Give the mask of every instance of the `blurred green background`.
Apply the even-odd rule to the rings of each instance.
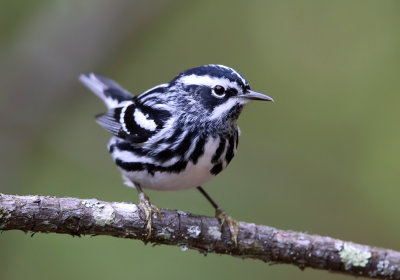
[[[9,194],[37,194],[100,199],[110,201],[137,201],[136,191],[124,186],[118,172],[105,148],[110,135],[95,123],[93,116],[106,110],[100,100],[77,82],[78,74],[91,71],[111,77],[136,94],[160,83],[168,81],[179,72],[190,67],[211,63],[225,64],[238,70],[249,80],[253,89],[271,95],[277,102],[251,104],[246,107],[239,121],[242,131],[239,152],[228,168],[204,187],[231,215],[241,220],[323,235],[400,250],[400,202],[400,125],[400,3],[396,1],[361,0],[357,1],[185,1],[181,0],[133,1],[124,0],[54,1],[1,1],[0,18],[0,191]],[[0,279],[127,279],[244,279],[345,279],[344,276],[308,269],[303,272],[290,265],[268,265],[256,260],[245,260],[212,254],[205,257],[199,253],[166,246],[145,246],[141,242],[107,237],[73,237],[53,234],[37,234],[32,237],[21,232],[3,232],[0,236]],[[208,215],[215,214],[208,203],[195,189],[178,192],[147,192],[157,206]]]

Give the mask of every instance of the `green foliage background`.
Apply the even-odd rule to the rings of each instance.
[[[398,218],[400,190],[400,109],[400,9],[398,1],[236,1],[207,1],[169,1],[132,36],[128,36],[93,69],[73,68],[67,73],[76,77],[64,97],[54,104],[25,149],[23,158],[10,172],[9,184],[0,186],[0,192],[15,194],[37,194],[101,199],[111,201],[137,201],[136,191],[123,186],[119,173],[109,157],[105,148],[109,135],[94,122],[93,115],[104,111],[103,103],[77,82],[79,73],[90,71],[101,73],[111,77],[136,94],[159,83],[168,81],[179,72],[190,67],[211,63],[225,64],[239,70],[250,82],[252,89],[272,96],[276,102],[272,104],[254,103],[245,108],[239,122],[242,132],[238,153],[229,167],[204,188],[235,218],[276,227],[330,236],[372,245],[400,250],[400,222]],[[51,234],[37,234],[32,237],[21,232],[3,232],[0,236],[0,279],[181,279],[344,279],[344,276],[308,269],[303,272],[290,265],[267,265],[261,262],[211,254],[206,257],[196,252],[182,252],[178,247],[146,246],[140,242],[106,237],[73,237]],[[0,56],[7,48],[7,44],[23,31],[31,18],[45,7],[62,5],[65,10],[74,9],[78,1],[1,1],[0,24]],[[147,192],[158,207],[184,210],[201,214],[214,215],[212,209],[195,189],[178,192]],[[1,125],[14,115],[2,115]],[[19,92],[6,93],[0,95],[11,94],[18,97]],[[18,150],[19,146],[11,146],[7,149]],[[12,130],[1,129],[5,134]]]

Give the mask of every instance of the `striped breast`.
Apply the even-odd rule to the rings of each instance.
[[[126,181],[127,185],[132,186],[139,184],[144,188],[160,190],[176,190],[193,188],[203,184],[213,178],[227,166],[236,152],[239,135],[237,130],[233,135],[203,136],[178,129],[168,137],[158,143],[154,143],[152,147],[146,148],[117,137],[112,137],[109,143],[109,150],[114,160],[121,171]]]

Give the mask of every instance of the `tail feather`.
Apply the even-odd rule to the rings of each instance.
[[[92,73],[84,74],[80,75],[79,80],[87,87],[95,93],[98,97],[102,99],[108,108],[111,109],[117,107],[120,103],[124,101],[131,100],[133,96],[126,90],[124,89],[115,82],[103,76]]]

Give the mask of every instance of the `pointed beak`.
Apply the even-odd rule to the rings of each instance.
[[[252,100],[256,100],[269,101],[274,102],[273,98],[270,97],[264,94],[256,92],[251,90],[247,90],[247,92],[241,95],[239,95],[239,97]]]

